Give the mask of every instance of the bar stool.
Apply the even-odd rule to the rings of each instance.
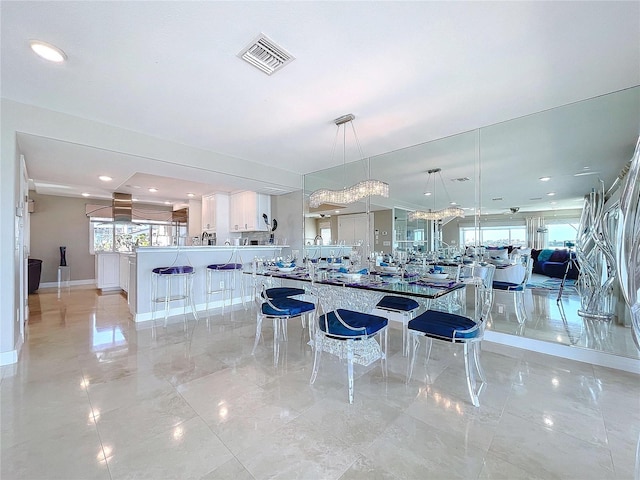
[[[227,292],[230,292],[231,305],[233,305],[233,292],[235,289],[238,274],[242,275],[243,263],[226,263],[224,264],[212,264],[207,266],[206,283],[206,310],[209,311],[209,301],[210,295],[222,294],[222,312],[223,314],[226,302]],[[244,283],[240,277],[240,288],[243,306],[245,306],[245,298]],[[215,289],[214,276],[216,273],[221,275],[220,287]]]
[[[186,315],[187,302],[188,302],[195,320],[198,321],[198,318],[192,295],[192,287],[195,270],[192,266],[179,266],[159,267],[152,269],[152,319],[154,328],[157,308],[158,303],[164,303],[165,317],[164,326],[167,326],[170,309],[170,303],[176,301],[183,301],[183,306],[184,324],[186,329],[187,324]],[[164,283],[163,292],[159,292],[159,283]]]
[[[409,344],[407,332],[407,328],[408,322],[414,318],[420,306],[416,300],[410,298],[397,296],[387,295],[381,299],[371,313],[377,315],[382,316],[390,320],[398,321],[402,322],[402,346],[403,356],[407,356],[409,352]]]

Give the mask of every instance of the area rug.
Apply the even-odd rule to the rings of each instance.
[[[541,282],[529,283],[527,284],[527,288],[539,290],[552,291],[558,291],[562,283],[562,279],[554,278],[550,278]],[[563,290],[563,294],[576,293],[575,286],[576,281],[572,279],[567,279]]]

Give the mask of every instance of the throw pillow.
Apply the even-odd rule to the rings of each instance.
[[[567,251],[558,249],[558,250],[553,251],[548,261],[553,262],[562,263],[566,261],[567,259]]]

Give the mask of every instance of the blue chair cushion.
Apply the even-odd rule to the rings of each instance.
[[[267,288],[263,295],[263,298],[275,299],[276,298],[289,297],[306,294],[304,290],[300,288],[288,287],[275,287],[273,288]]]
[[[208,269],[217,270],[238,270],[242,269],[242,264],[234,263],[229,263],[227,264],[212,264],[207,266]]]
[[[152,269],[153,274],[164,275],[189,274],[194,272],[194,268],[190,266],[173,266],[169,267],[159,267]]]
[[[510,291],[523,291],[524,289],[524,285],[522,284],[517,284],[508,282],[498,281],[494,281],[493,284],[493,289],[499,290]]]
[[[261,310],[264,315],[277,316],[296,316],[314,310],[315,305],[312,303],[285,297],[271,299],[270,302],[266,302],[262,303]]]
[[[320,330],[330,335],[345,337],[368,335],[374,335],[388,325],[388,321],[385,317],[348,310],[338,309],[337,311],[344,323],[359,330],[351,330],[344,326],[336,316],[336,311],[333,311],[319,317],[319,324]]]
[[[418,308],[419,306],[418,302],[410,298],[405,297],[393,296],[384,296],[378,303],[375,307],[383,309],[388,309],[407,312]]]
[[[454,332],[460,332],[470,329],[477,325],[474,321],[466,317],[451,313],[433,310],[428,310],[408,322],[408,330],[420,332],[426,335],[449,340],[454,339]],[[474,338],[480,334],[480,330],[478,329],[465,333],[456,333],[455,339]]]

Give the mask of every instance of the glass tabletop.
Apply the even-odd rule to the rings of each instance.
[[[291,272],[282,272],[270,269],[263,269],[255,272],[256,275],[307,282],[324,285],[331,285],[399,295],[405,295],[431,299],[438,298],[451,292],[465,287],[465,282],[443,281],[436,282],[421,278],[417,276],[405,278],[395,275],[363,274],[357,278],[350,276],[345,277],[339,273],[328,273],[317,278],[312,281],[307,271],[303,269],[295,270]],[[253,273],[245,270],[246,275]]]

